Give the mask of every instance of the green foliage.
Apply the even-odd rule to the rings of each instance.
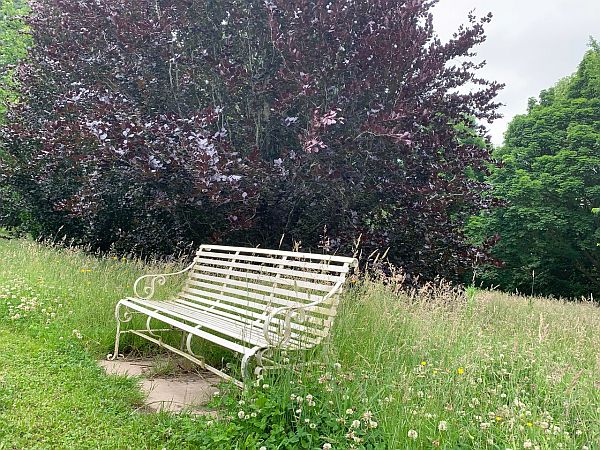
[[[230,450],[321,449],[329,442],[335,450],[357,447],[395,449],[496,449],[515,448],[570,449],[592,449],[600,439],[600,392],[597,388],[597,350],[600,346],[600,311],[593,304],[531,299],[471,288],[467,294],[435,285],[408,294],[392,282],[365,281],[345,294],[329,344],[309,358],[320,363],[293,371],[266,372],[265,379],[245,392],[225,386],[213,404],[219,408],[216,418],[146,413],[140,408],[141,397],[133,379],[104,375],[94,362],[110,352],[115,333],[113,312],[116,299],[127,294],[135,277],[141,273],[173,270],[173,266],[145,265],[141,260],[98,258],[72,248],[50,248],[31,241],[0,239],[0,449],[25,448],[122,449],[216,449]],[[147,352],[140,341],[131,340],[129,349]]]
[[[254,449],[262,447],[294,450],[299,449],[319,449],[328,444],[335,448],[345,448],[351,444],[358,449],[385,449],[385,438],[377,419],[377,410],[381,408],[376,404],[370,405],[360,384],[352,382],[355,375],[351,372],[343,371],[339,365],[320,365],[301,372],[283,372],[265,379],[259,378],[253,387],[241,393],[237,388],[229,390],[215,402],[232,414],[230,418],[235,424],[235,435],[231,437],[240,444],[239,449]],[[364,398],[367,402],[357,403],[356,398]]]
[[[506,132],[504,146],[496,150],[494,157],[502,163],[488,178],[494,188],[494,195],[504,202],[501,206],[486,212],[471,221],[470,234],[480,241],[495,234],[501,237],[494,249],[494,255],[505,263],[503,267],[486,268],[482,276],[484,282],[498,285],[503,289],[565,296],[600,295],[600,250],[596,244],[600,239],[600,219],[591,209],[600,205],[600,46],[593,40],[589,49],[575,74],[560,81],[552,88],[541,92],[539,101],[530,101],[528,113],[514,118]]]
[[[7,110],[7,105],[17,100],[16,87],[13,77],[14,73],[15,65],[25,57],[27,52],[27,48],[30,44],[31,40],[26,27],[22,19],[28,10],[27,2],[21,0],[2,0],[0,3],[0,121],[4,120]]]

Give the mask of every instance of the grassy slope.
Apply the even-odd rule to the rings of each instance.
[[[378,283],[368,283],[346,297],[327,357],[341,363],[345,381],[332,384],[328,414],[342,418],[347,408],[373,410],[385,439],[385,448],[432,448],[522,448],[532,442],[532,448],[599,448],[600,437],[600,311],[595,306],[480,292],[473,302],[456,304],[451,294],[442,289],[431,294],[427,302],[395,296]],[[130,382],[117,377],[105,377],[92,360],[109,352],[114,335],[113,307],[115,300],[129,293],[136,275],[157,269],[136,262],[110,258],[99,260],[71,250],[52,250],[27,241],[0,241],[0,448],[45,447],[92,448],[133,448],[180,447],[201,430],[188,417],[149,416],[134,412],[140,400],[138,389]],[[287,401],[291,387],[273,385],[272,393]],[[407,438],[410,429],[418,433],[416,440]],[[345,448],[340,441],[335,448]]]

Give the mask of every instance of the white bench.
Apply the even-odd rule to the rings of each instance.
[[[156,343],[241,386],[242,384],[220,370],[208,365],[192,352],[191,343],[193,337],[199,337],[242,355],[241,369],[244,380],[248,377],[248,361],[255,356],[259,369],[263,364],[264,351],[275,348],[293,351],[311,348],[319,344],[328,334],[336,314],[341,290],[350,270],[358,264],[355,258],[254,248],[202,245],[197,252],[193,262],[182,271],[168,274],[145,275],[137,279],[134,285],[134,296],[119,300],[115,310],[117,328],[114,353],[108,355],[108,359],[116,359],[119,355],[119,339],[123,333],[132,333]],[[170,299],[153,299],[156,285],[164,285],[167,276],[179,275],[187,272],[188,276],[181,293]],[[183,332],[181,348],[166,344],[157,332],[174,330]],[[146,329],[121,329],[122,323],[131,321],[133,314],[142,314],[146,319]],[[151,319],[156,319],[170,328],[151,329]]]

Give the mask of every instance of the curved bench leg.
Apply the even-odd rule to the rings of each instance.
[[[125,323],[131,321],[132,317],[131,313],[127,308],[121,317],[120,312],[121,302],[118,302],[115,308],[115,317],[117,324],[115,342],[114,352],[107,355],[107,360],[116,360],[119,356],[123,357],[123,355],[119,353],[119,346],[121,331],[121,323]]]
[[[249,360],[259,352],[266,350],[268,347],[255,346],[257,347],[252,348],[249,352],[244,354],[241,364],[241,369],[243,382],[246,383],[248,379],[249,374],[248,373],[248,366]],[[260,355],[258,359],[260,362]]]
[[[188,332],[188,333],[186,341],[186,347],[189,354],[195,357],[197,357],[197,355],[192,351],[191,346],[191,341],[194,336],[191,332]],[[197,329],[201,329],[203,327],[200,325],[198,325],[193,328]]]

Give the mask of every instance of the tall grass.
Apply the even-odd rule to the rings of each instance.
[[[600,447],[600,311],[598,305],[470,290],[468,295],[438,283],[418,293],[406,294],[396,286],[369,279],[350,287],[345,295],[329,342],[311,356],[320,364],[297,371],[274,372],[258,382],[255,389],[243,392],[227,389],[218,403],[224,407],[223,422],[212,424],[213,433],[200,428],[188,438],[205,444],[220,433],[230,433],[222,448],[299,448],[306,442],[309,448],[425,448],[556,449],[591,449]],[[183,262],[149,263],[113,255],[98,259],[75,249],[59,249],[24,240],[0,241],[0,301],[0,325],[25,333],[36,333],[50,339],[62,339],[79,332],[80,344],[97,358],[111,351],[114,337],[114,303],[131,292],[134,279],[141,274],[177,270]],[[140,341],[130,340],[128,350],[147,351],[153,349]],[[30,307],[15,308],[33,298]],[[166,291],[177,288],[173,283]]]

